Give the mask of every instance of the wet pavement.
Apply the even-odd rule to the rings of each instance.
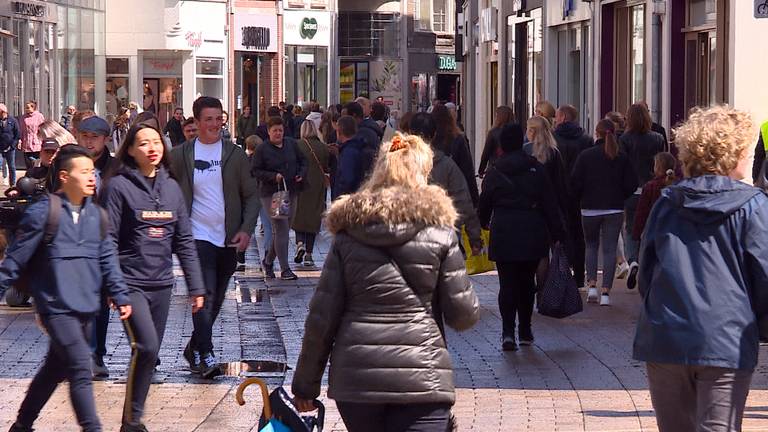
[[[585,311],[575,317],[559,320],[534,316],[535,345],[508,354],[500,350],[501,321],[496,302],[499,281],[494,273],[472,277],[482,305],[481,320],[474,328],[464,333],[448,332],[448,342],[454,362],[458,398],[454,408],[460,431],[656,431],[643,365],[630,359],[639,295],[619,283],[612,294],[613,307],[585,306]],[[229,374],[210,382],[193,377],[185,368],[181,352],[191,333],[192,323],[181,277],[175,290],[167,329],[160,355],[162,384],[151,386],[145,422],[151,431],[255,431],[261,406],[259,390],[253,385],[245,391],[246,406],[238,406],[233,395],[242,376],[263,376],[271,388],[284,383],[288,389],[300,350],[305,316],[320,269],[296,268],[301,279],[291,282],[272,280],[265,284],[258,269],[258,253],[254,247],[247,253],[247,271],[236,273],[214,331],[215,352]],[[0,429],[9,428],[29,381],[44,357],[48,341],[35,324],[32,312],[0,306],[0,419]],[[109,381],[93,384],[98,408],[106,431],[118,430],[125,388],[123,376],[131,353],[121,326],[114,315],[110,324],[107,363],[113,375]],[[744,431],[768,431],[768,369],[763,361],[755,374],[745,417]],[[39,431],[71,431],[77,429],[65,386],[59,387],[35,427]],[[346,431],[332,400],[323,399],[327,408],[326,431]],[[329,246],[328,236],[319,237],[315,259],[319,266]],[[761,358],[768,354],[762,347]]]

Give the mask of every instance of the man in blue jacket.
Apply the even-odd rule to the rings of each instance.
[[[67,380],[70,387],[70,398],[80,427],[87,432],[102,430],[95,408],[91,379],[91,352],[89,341],[93,317],[100,307],[102,283],[107,287],[111,301],[119,308],[121,320],[127,319],[132,314],[126,287],[118,262],[115,246],[105,233],[103,210],[93,200],[96,183],[93,161],[87,150],[75,145],[66,145],[60,149],[56,163],[56,171],[60,186],[55,198],[44,198],[30,205],[23,216],[15,239],[8,249],[6,257],[0,266],[0,297],[17,280],[28,265],[35,265],[35,272],[28,272],[30,292],[34,299],[41,322],[50,338],[50,346],[45,362],[31,383],[11,432],[32,432],[32,425],[60,382]],[[44,239],[50,211],[57,211],[58,228],[52,239]]]
[[[19,127],[17,122],[13,117],[9,116],[8,110],[5,104],[0,103],[0,153],[8,165],[9,173],[9,185],[13,186],[16,181],[15,156],[15,152],[17,145],[21,139]],[[0,161],[0,165],[4,162]]]
[[[340,147],[338,159],[338,169],[332,191],[332,199],[335,199],[342,195],[354,193],[359,189],[365,177],[365,166],[371,166],[372,162],[365,151],[366,145],[360,138],[356,136],[357,130],[356,120],[350,116],[343,116],[339,118],[337,134]]]

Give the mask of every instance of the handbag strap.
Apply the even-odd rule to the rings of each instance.
[[[316,163],[320,169],[322,173],[326,174],[326,170],[324,169],[312,147],[308,141],[309,140],[303,139],[301,140],[306,144],[310,151]]]

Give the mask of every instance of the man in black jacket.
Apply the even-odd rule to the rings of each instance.
[[[8,163],[9,173],[9,185],[13,186],[16,181],[15,158],[15,150],[21,138],[20,131],[17,121],[13,117],[9,116],[8,110],[5,104],[0,103],[0,153],[2,153],[2,158]],[[0,161],[0,165],[5,162]]]
[[[558,147],[566,166],[566,175],[570,178],[577,159],[580,153],[594,144],[593,138],[577,123],[578,117],[578,110],[573,106],[568,104],[560,106],[556,112],[554,134]],[[585,244],[578,200],[571,198],[566,210],[566,219],[569,241],[567,248],[576,283],[580,287],[584,286],[585,264]]]
[[[182,124],[184,121],[183,108],[177,107],[174,111],[173,117],[167,124],[164,130],[164,133],[168,134],[170,140],[173,147],[181,144],[185,142],[185,139],[183,131]]]

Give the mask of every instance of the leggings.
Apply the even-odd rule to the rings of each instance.
[[[296,240],[297,244],[302,241],[306,249],[306,254],[312,255],[314,248],[316,236],[316,233],[305,232],[301,232],[297,231],[296,233]]]
[[[601,245],[603,253],[602,261],[603,267],[603,280],[602,287],[608,291],[612,288],[616,267],[616,251],[624,217],[623,212],[598,216],[583,216],[582,219],[586,248],[586,263],[587,277],[589,281],[596,281],[598,268],[598,252]]]

